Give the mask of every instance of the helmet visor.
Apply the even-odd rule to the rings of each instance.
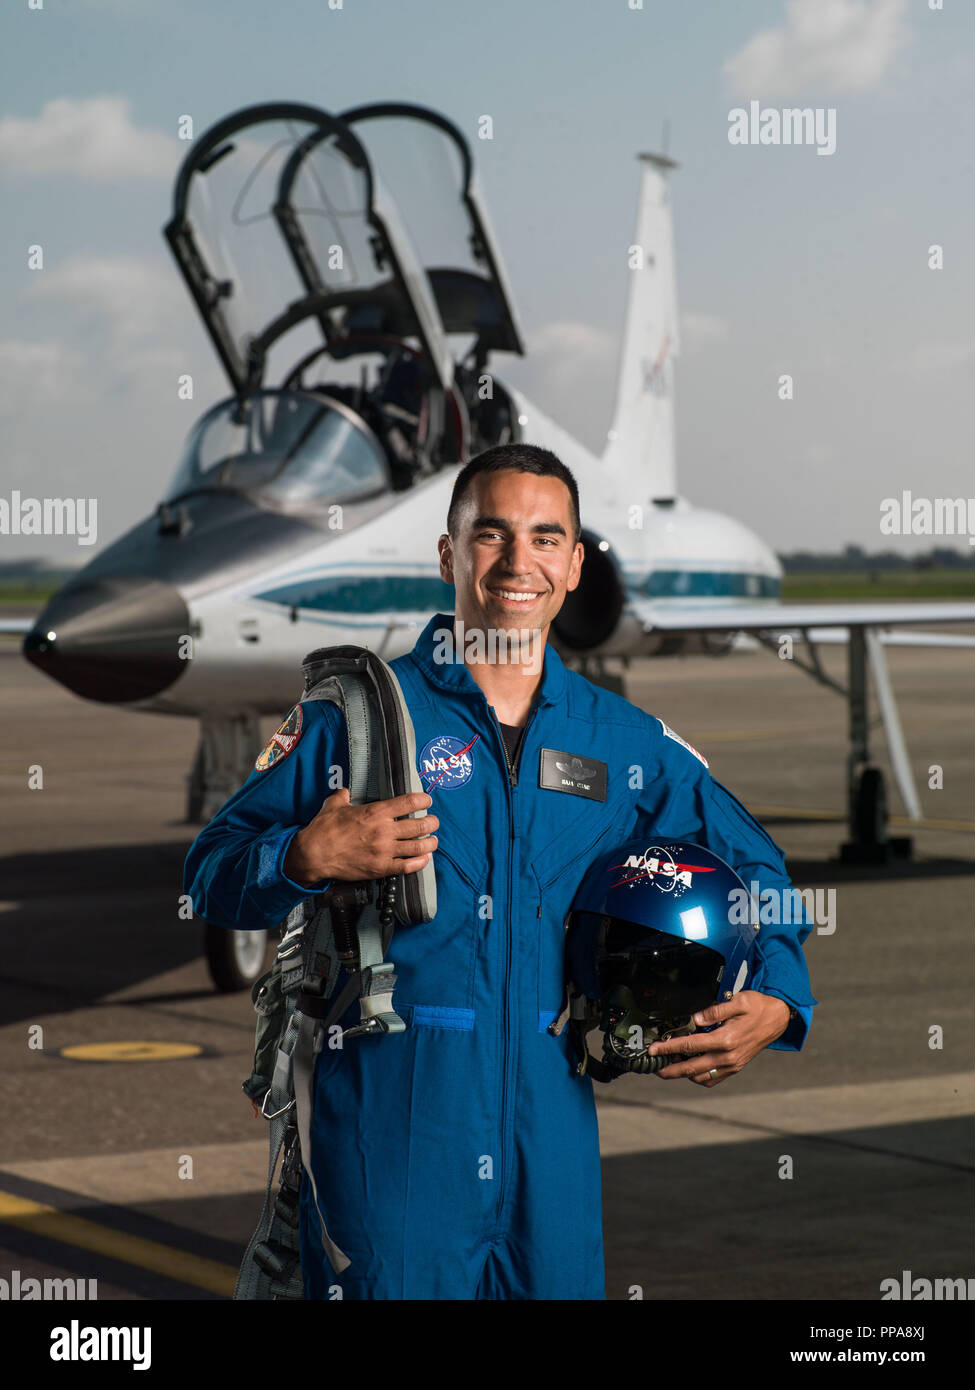
[[[633,1008],[650,1020],[681,1020],[714,1003],[725,962],[720,954],[704,945],[607,915],[578,911],[573,914],[574,941],[570,953],[570,965],[576,985],[591,997],[608,999],[622,989],[631,995]],[[592,988],[598,981],[598,995]]]

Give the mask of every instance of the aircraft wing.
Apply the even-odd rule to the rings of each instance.
[[[645,632],[734,631],[801,633],[816,641],[846,642],[850,627],[889,628],[912,624],[975,623],[975,603],[918,601],[898,602],[806,602],[788,603],[764,602],[663,604],[637,595],[627,595],[627,605],[642,624]],[[883,641],[900,645],[975,646],[975,635],[908,632],[883,633]]]

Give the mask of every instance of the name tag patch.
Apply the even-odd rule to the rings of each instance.
[[[540,755],[539,787],[582,796],[600,801],[607,800],[607,787],[608,767],[606,763],[587,756],[543,748]]]

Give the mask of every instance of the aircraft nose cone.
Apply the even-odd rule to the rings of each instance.
[[[79,696],[108,703],[126,703],[156,695],[172,684],[186,667],[180,655],[180,639],[189,634],[189,611],[180,593],[168,584],[144,578],[124,576],[86,579],[54,596],[24,641],[23,650],[26,659]]]

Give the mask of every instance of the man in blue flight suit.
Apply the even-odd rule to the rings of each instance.
[[[258,760],[257,768],[198,838],[187,859],[186,881],[197,912],[210,922],[248,930],[276,924],[304,897],[325,892],[331,882],[414,872],[435,854],[439,911],[431,922],[397,929],[389,953],[396,966],[395,1007],[408,1026],[398,1036],[362,1037],[319,1054],[315,1077],[312,1160],[327,1232],[352,1262],[338,1277],[325,1257],[307,1183],[301,1185],[301,1257],[308,1298],[405,1299],[600,1299],[604,1297],[599,1144],[591,1080],[577,1076],[568,1031],[549,1033],[563,995],[563,922],[581,878],[596,856],[638,835],[703,843],[762,889],[790,887],[781,851],[734,797],[712,779],[704,759],[661,721],[567,669],[545,640],[567,594],[579,584],[583,556],[575,479],[554,455],[535,446],[505,445],[482,453],[458,474],[440,547],[441,576],[456,589],[455,615],[435,614],[410,652],[392,662],[414,723],[423,793],[353,808],[348,802],[348,751],[342,714],[330,701],[300,706]],[[799,1050],[810,1022],[813,1001],[801,945],[811,925],[763,925],[758,968],[747,989],[702,1016],[720,1029],[653,1045],[676,1056],[657,1076],[713,1087],[732,1076],[765,1047]],[[497,634],[534,633],[534,640],[506,649]],[[424,818],[395,819],[423,806],[434,810]]]

